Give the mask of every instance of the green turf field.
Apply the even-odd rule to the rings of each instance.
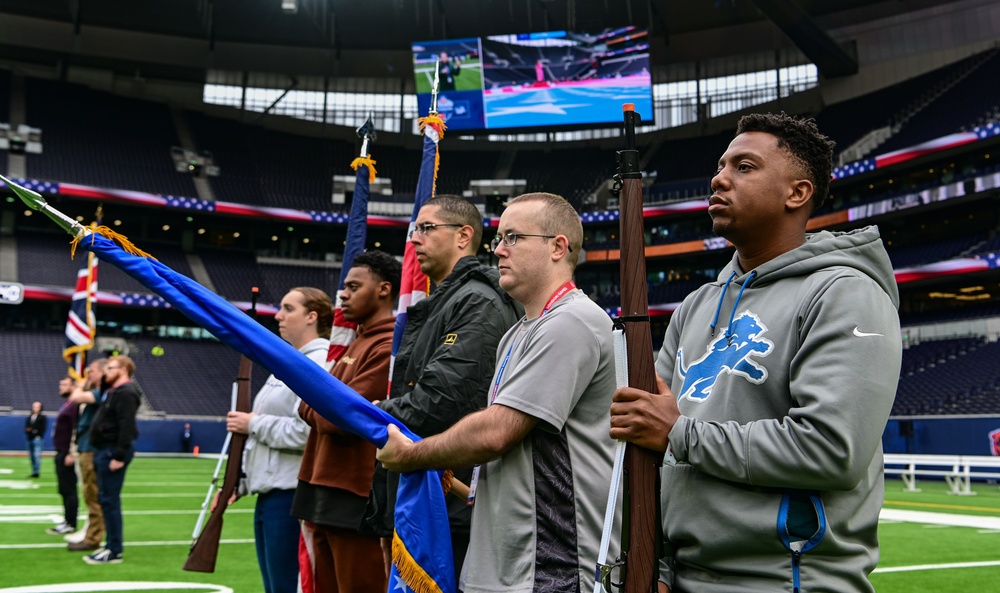
[[[228,510],[215,574],[189,573],[181,569],[189,548],[191,533],[215,465],[214,459],[138,457],[129,468],[123,495],[125,535],[124,564],[92,567],[81,561],[82,553],[68,553],[62,537],[45,534],[62,516],[51,457],[43,459],[43,478],[36,480],[27,479],[29,464],[25,455],[0,457],[0,593],[9,588],[33,586],[30,593],[50,593],[74,591],[135,591],[142,590],[258,593],[262,591],[253,544],[252,521],[253,499],[241,500]],[[919,590],[940,593],[971,593],[990,590],[1000,579],[1000,486],[975,483],[976,497],[949,496],[944,482],[923,482],[919,493],[904,493],[899,481],[887,481],[886,510],[932,513],[924,522],[885,520],[881,523],[882,561],[872,580],[879,593],[911,593]],[[945,521],[972,526],[941,525]]]
[[[456,91],[477,90],[482,88],[482,81],[481,64],[479,59],[470,59],[462,62],[460,73],[455,79]],[[434,71],[434,64],[420,64],[415,67],[415,78],[417,94],[430,93],[433,81]]]
[[[59,591],[107,591],[84,583],[133,582],[133,586],[113,589],[133,591],[149,589],[254,593],[263,592],[253,542],[253,498],[240,500],[226,512],[222,538],[215,573],[195,573],[181,570],[190,546],[192,532],[215,465],[215,460],[207,458],[136,458],[129,467],[122,498],[125,548],[123,564],[91,567],[82,561],[83,553],[67,552],[64,537],[45,533],[62,515],[61,498],[57,495],[52,457],[44,457],[42,479],[28,480],[28,457],[1,456],[0,461],[0,568],[0,588],[34,585],[82,584]],[[156,583],[200,583],[204,586],[180,585],[166,589]],[[81,499],[81,526],[87,515]]]

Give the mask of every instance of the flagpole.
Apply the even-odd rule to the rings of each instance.
[[[9,186],[30,209],[43,212],[74,236],[88,235],[85,248],[100,255],[102,261],[115,266],[164,299],[182,313],[225,343],[266,368],[321,415],[346,430],[363,438],[377,447],[386,444],[388,424],[395,424],[410,440],[421,440],[418,436],[280,338],[212,291],[146,255],[120,235],[102,226],[92,235],[82,226],[50,207],[44,208],[44,200],[35,192],[8,181]],[[456,588],[451,549],[439,544],[450,540],[447,511],[442,490],[440,471],[428,470],[401,474],[395,512],[397,537],[394,541],[394,551],[399,548],[398,574],[410,588],[421,593],[434,591],[451,592]]]
[[[366,245],[368,205],[370,194],[370,184],[376,179],[375,163],[368,151],[369,144],[377,139],[377,135],[372,116],[370,113],[367,119],[357,130],[357,134],[362,140],[360,155],[352,161],[351,166],[356,174],[356,178],[339,278],[334,294],[334,312],[327,358],[327,364],[335,364],[357,336],[357,323],[348,321],[344,318],[341,299],[347,276],[357,255],[363,252]]]

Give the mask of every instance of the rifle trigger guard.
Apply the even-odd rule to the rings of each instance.
[[[612,571],[617,568],[623,568],[626,562],[619,557],[616,561],[597,565],[597,571],[602,588],[605,593],[612,593],[612,587],[619,590],[623,589],[625,582],[612,582]]]
[[[620,173],[615,173],[612,178],[614,182],[611,191],[615,196],[619,196],[623,186],[623,181],[622,177]]]

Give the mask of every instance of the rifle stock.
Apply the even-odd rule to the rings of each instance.
[[[245,434],[233,433],[230,445],[230,451],[227,461],[225,477],[218,496],[218,501],[201,533],[193,543],[188,557],[183,566],[184,570],[198,572],[214,573],[223,525],[223,515],[228,505],[229,500],[235,492],[240,478],[244,447],[247,438]],[[251,409],[250,381],[254,363],[245,356],[241,356],[238,375],[236,379],[237,391],[235,411],[250,413]],[[255,315],[258,289],[254,286],[250,314]]]
[[[619,164],[620,249],[621,315],[627,340],[628,386],[655,393],[657,391],[648,310],[642,206],[642,181],[635,141],[635,126],[639,118],[631,104],[623,106],[626,149],[618,152]],[[626,593],[656,592],[657,580],[659,513],[659,468],[661,456],[647,449],[629,443],[626,448],[624,465],[625,485],[623,528],[628,530],[622,537],[622,559],[624,563],[624,589]]]

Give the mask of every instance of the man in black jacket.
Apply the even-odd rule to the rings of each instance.
[[[59,381],[59,394],[66,400],[60,408],[56,417],[53,435],[53,444],[56,452],[54,460],[59,493],[63,500],[64,508],[64,519],[62,523],[46,531],[54,535],[65,535],[75,533],[77,526],[79,500],[77,488],[77,475],[75,469],[75,461],[72,449],[72,443],[78,415],[79,406],[68,399],[75,387],[72,377],[67,376]]]
[[[43,412],[43,404],[37,401],[32,403],[31,414],[26,418],[25,427],[25,433],[27,441],[27,446],[32,468],[31,478],[38,478],[40,474],[41,456],[44,436],[47,426],[47,419]]]
[[[84,557],[84,561],[93,565],[121,563],[123,550],[123,532],[120,496],[127,467],[135,452],[133,441],[137,436],[136,415],[141,397],[137,384],[132,380],[135,370],[135,364],[129,357],[120,355],[109,359],[104,368],[104,380],[108,388],[101,398],[90,428],[91,442],[95,449],[94,462],[97,475],[99,497],[104,517],[106,532],[106,547]]]
[[[436,286],[428,297],[409,307],[407,325],[393,366],[390,397],[378,405],[423,438],[444,431],[466,415],[487,406],[490,381],[494,370],[497,346],[501,337],[523,315],[523,310],[500,288],[498,270],[480,264],[475,255],[482,243],[483,217],[474,204],[459,196],[441,195],[428,201],[420,210],[410,240],[414,244],[421,269]],[[460,575],[469,539],[471,510],[464,500],[450,496],[449,509],[456,576]],[[388,481],[387,524],[391,519],[398,477],[391,474]],[[472,468],[452,468],[457,478],[469,484]],[[383,534],[392,534],[390,522]],[[376,492],[380,477],[376,474]]]

